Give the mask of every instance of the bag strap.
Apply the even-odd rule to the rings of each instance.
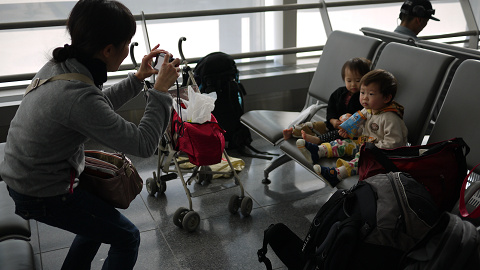
[[[463,154],[464,158],[465,157],[469,154],[470,150],[470,148],[463,139],[464,138],[457,137],[459,138],[454,138],[451,140],[450,141],[455,143],[459,144],[459,145],[465,152]]]
[[[31,84],[28,86],[24,95],[25,96],[26,95],[40,86],[48,82],[59,80],[76,81],[80,81],[86,83],[90,85],[95,86],[94,82],[88,77],[86,75],[78,73],[63,73],[65,74],[61,74],[45,79],[35,78],[37,79],[32,80]]]
[[[388,157],[385,153],[375,146],[375,144],[370,142],[365,142],[363,146],[366,150],[370,150],[374,154],[375,158],[386,170],[394,172],[398,172],[400,171],[392,161]],[[452,138],[454,139],[444,141],[435,145],[426,151],[423,155],[429,155],[437,152],[444,148],[448,144],[454,143],[459,145],[462,150],[463,148],[462,154],[464,157],[467,156],[470,151],[470,148],[465,142],[462,138]]]
[[[266,256],[267,251],[268,251],[267,247],[269,240],[268,238],[267,240],[267,233],[274,225],[275,224],[271,224],[264,232],[264,235],[263,244],[262,248],[257,251],[258,261],[264,263],[267,269],[268,270],[272,270],[272,266],[271,262]]]
[[[461,151],[463,156],[467,156],[468,155],[470,151],[470,147],[466,144],[463,138],[458,137],[452,139],[443,141],[436,144],[422,154],[423,155],[430,155],[438,152],[442,150],[446,145],[451,144],[458,144],[458,145],[461,149],[465,149]]]
[[[470,214],[466,208],[465,197],[465,193],[466,185],[470,176],[474,171],[480,164],[480,163],[474,167],[464,179],[460,192],[459,205],[459,211],[462,217],[475,218],[476,218],[480,217],[480,206],[477,206],[475,210],[473,210]]]
[[[376,147],[374,143],[369,142],[365,142],[364,145],[365,150],[370,150],[373,154],[374,155],[376,160],[388,171],[394,172],[398,172],[399,170],[395,164],[389,159],[385,153],[381,151],[378,147]]]

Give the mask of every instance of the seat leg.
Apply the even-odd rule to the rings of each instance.
[[[270,184],[271,182],[268,178],[269,173],[275,169],[276,168],[291,160],[292,160],[288,155],[284,154],[282,154],[282,155],[277,158],[276,158],[270,162],[270,163],[264,170],[264,177],[265,177],[262,181],[263,184]]]

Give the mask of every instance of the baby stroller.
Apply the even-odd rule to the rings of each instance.
[[[182,120],[181,115],[182,110],[178,107],[173,110],[169,127],[159,142],[158,147],[159,158],[156,172],[152,172],[154,177],[146,179],[147,192],[153,196],[157,193],[165,193],[167,186],[166,182],[177,178],[181,179],[188,201],[188,207],[181,207],[174,213],[173,220],[175,225],[188,231],[195,231],[200,222],[200,215],[192,208],[192,197],[195,197],[237,186],[240,186],[240,195],[232,195],[228,203],[228,209],[232,214],[237,213],[239,209],[243,216],[249,216],[252,210],[253,202],[251,198],[245,195],[243,186],[225,149],[224,131],[218,126],[215,117],[211,113],[211,119],[203,124],[190,123]],[[233,183],[221,185],[220,189],[216,188],[211,192],[198,191],[192,193],[188,187],[194,179],[199,184],[207,184],[211,182],[214,174],[225,174],[225,172],[214,171],[208,166],[218,163],[223,159],[227,161],[233,175]],[[183,66],[184,81],[181,88],[177,85],[168,90],[176,100],[177,104],[181,104],[181,99],[188,100],[188,85],[198,92],[198,88],[182,51],[182,42],[187,38],[181,37],[178,44]],[[181,164],[188,161],[196,166],[192,169],[181,168]],[[191,173],[190,178],[185,181],[184,174]],[[188,154],[188,159],[181,159],[183,154]]]

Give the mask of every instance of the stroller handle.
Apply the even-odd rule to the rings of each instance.
[[[136,42],[134,42],[130,44],[130,56],[135,69],[139,66],[138,65],[135,59],[134,52],[134,47],[139,45],[138,44],[137,42]]]
[[[182,42],[187,40],[186,39],[185,37],[180,37],[179,41],[178,42],[178,47],[179,53],[181,57],[182,61],[182,63],[186,64],[186,61],[183,53],[182,46]]]

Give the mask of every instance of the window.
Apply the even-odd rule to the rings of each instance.
[[[278,38],[283,33],[278,18],[282,16],[282,11],[273,11],[226,15],[190,17],[176,19],[148,20],[147,26],[152,46],[158,43],[179,58],[178,41],[181,36],[186,37],[187,41],[183,43],[183,51],[186,58],[200,57],[214,51],[222,51],[232,54],[277,49],[282,48]],[[2,40],[0,76],[30,73],[34,73],[49,59],[54,48],[70,42],[64,26],[56,26],[5,30],[0,30],[0,40]],[[399,10],[402,2],[359,6],[329,7],[328,12],[333,30],[341,30],[361,34],[360,27],[372,27],[390,31],[397,27]],[[8,23],[53,20],[65,20],[77,0],[0,0],[0,23]],[[137,16],[143,11],[148,14],[194,11],[209,9],[222,9],[261,6],[280,5],[284,1],[276,0],[252,0],[238,1],[204,0],[151,1],[135,0],[120,0]],[[440,18],[440,22],[430,21],[420,35],[433,35],[465,31],[467,26],[459,0],[432,1],[436,12],[435,16]],[[296,22],[296,47],[303,47],[324,45],[327,37],[318,8],[298,10]],[[146,48],[140,22],[138,22],[137,33],[131,41],[140,43],[134,52],[138,63],[146,52]],[[318,4],[313,0],[298,0],[297,4]],[[319,51],[298,54],[298,56],[318,55]],[[332,4],[344,0],[331,0],[326,2]],[[474,8],[480,9],[478,1],[474,1]],[[131,64],[130,56],[123,63]]]

